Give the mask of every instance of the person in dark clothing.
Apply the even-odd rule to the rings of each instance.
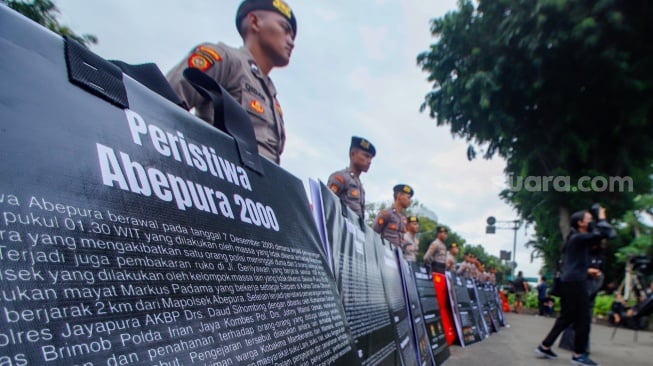
[[[513,282],[513,287],[515,295],[514,300],[514,313],[522,313],[524,304],[526,300],[526,296],[529,291],[529,287],[526,281],[523,276],[523,272],[519,270],[517,277]]]
[[[590,264],[590,248],[602,239],[615,236],[613,227],[605,221],[606,217],[604,208],[600,208],[598,215],[598,221],[595,230],[592,225],[592,215],[587,211],[581,211],[574,213],[571,217],[571,231],[563,249],[564,260],[562,265],[561,286],[561,312],[554,325],[548,334],[535,351],[538,356],[553,359],[558,357],[550,348],[558,337],[569,325],[574,324],[575,335],[574,340],[574,352],[571,363],[579,365],[597,365],[586,353],[591,319],[588,310],[590,299],[587,289],[586,281]]]
[[[546,283],[546,279],[543,275],[540,280],[540,282],[537,286],[538,295],[539,311],[539,315],[543,317],[546,313],[546,305],[545,305],[547,298],[547,293],[548,287]]]
[[[604,276],[602,271],[604,259],[603,252],[603,245],[604,239],[593,244],[590,250],[590,262],[586,282],[587,291],[589,298],[589,305],[588,310],[590,318],[592,318],[595,304],[595,300],[598,293],[604,282]],[[564,332],[561,338],[559,345],[561,348],[573,351],[574,349],[574,328],[571,324]],[[589,353],[590,347],[589,336],[586,349]]]
[[[555,300],[550,296],[548,294],[544,301],[544,305],[545,311],[546,316],[552,317],[554,312],[555,304]]]
[[[609,314],[609,323],[616,326],[623,326],[630,329],[646,329],[647,323],[647,319],[644,317],[636,317],[647,306],[650,308],[653,301],[653,296],[644,299],[634,306],[631,307],[627,306],[626,302],[620,294],[618,294],[611,308],[611,312]]]

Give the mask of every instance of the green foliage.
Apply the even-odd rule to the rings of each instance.
[[[610,311],[615,298],[614,299],[614,295],[598,295],[595,300],[595,303],[593,311],[594,316],[598,316],[607,317]],[[532,292],[528,294],[526,301],[526,307],[533,309],[539,309],[539,304],[538,299],[537,292]],[[558,312],[560,311],[560,298],[554,296],[555,303],[554,310]]]
[[[642,219],[645,215],[649,219],[653,218],[651,212],[653,209],[653,195],[648,194],[636,197],[634,201],[634,208],[624,214],[621,221],[623,224],[618,232],[620,241],[623,245],[615,250],[614,254],[618,263],[626,263],[632,256],[647,255],[653,255],[653,228],[644,222]]]
[[[614,301],[614,295],[597,295],[595,302],[594,311],[593,309],[594,316],[607,316],[611,309],[612,305]]]
[[[538,309],[539,309],[539,303],[537,291],[532,291],[527,294],[526,299],[526,304],[525,304],[527,308]]]
[[[431,31],[436,41],[416,59],[433,85],[420,109],[427,110],[438,126],[448,126],[452,134],[469,142],[468,158],[473,159],[479,151],[485,159],[498,155],[506,159],[506,174],[512,178],[543,177],[569,177],[565,189],[507,189],[501,195],[527,221],[535,224],[536,238],[531,246],[535,256],[543,257],[549,272],[555,267],[568,226],[570,212],[588,208],[594,202],[601,202],[608,207],[611,218],[619,218],[633,207],[633,201],[639,194],[650,194],[653,151],[653,36],[650,5],[646,0],[623,1],[611,0],[460,0],[458,9],[432,21]],[[583,192],[577,181],[583,177],[630,177],[633,185],[622,189]],[[649,239],[643,238],[633,245],[640,251]]]
[[[49,0],[35,0],[31,1],[23,0],[8,0],[7,5],[11,8],[17,11],[36,22],[61,35],[66,36],[77,41],[87,47],[92,44],[97,44],[97,37],[89,34],[78,35],[71,29],[67,26],[60,24],[58,19],[59,11],[53,1]]]

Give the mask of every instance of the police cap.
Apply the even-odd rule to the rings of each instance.
[[[244,0],[240,5],[237,11],[236,18],[236,25],[239,32],[241,31],[241,25],[243,20],[251,11],[258,10],[272,11],[280,14],[288,20],[291,26],[293,33],[293,39],[297,33],[297,27],[296,18],[290,6],[284,0]]]
[[[414,192],[414,190],[409,185],[403,184],[398,184],[393,187],[393,191],[396,193],[400,192],[409,194],[411,198],[413,196]]]
[[[370,143],[367,139],[356,136],[352,136],[351,141],[350,150],[351,152],[351,149],[356,148],[370,153],[373,157],[376,155],[376,151],[374,145]]]
[[[444,226],[437,226],[436,231],[437,234],[442,233],[448,233],[448,229]]]
[[[418,217],[416,216],[408,216],[407,222],[408,220],[409,224],[411,222],[419,222]]]

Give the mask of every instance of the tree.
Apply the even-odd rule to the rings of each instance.
[[[501,194],[527,221],[536,223],[536,243],[550,266],[559,258],[560,246],[568,232],[570,211],[589,207],[592,202],[600,201],[606,205],[612,218],[621,217],[632,205],[636,195],[650,193],[653,151],[653,43],[647,34],[652,34],[651,3],[644,0],[622,1],[612,0],[460,0],[458,9],[432,21],[431,31],[437,41],[417,58],[418,64],[428,75],[434,87],[426,96],[421,109],[428,110],[439,126],[448,125],[453,135],[469,141],[468,158],[472,159],[480,152],[485,159],[498,155],[507,161],[505,172],[510,178],[527,180],[531,177],[566,177],[559,187],[541,184],[506,190]],[[612,190],[580,185],[582,177],[589,177],[597,182],[609,182],[612,177],[625,177],[633,184]]]
[[[21,0],[8,0],[7,5],[11,8],[17,11],[36,22],[61,35],[66,36],[77,41],[87,47],[93,44],[97,44],[97,37],[93,35],[87,34],[78,35],[73,30],[66,26],[59,23],[58,17],[60,12],[52,0],[35,0],[31,1]]]
[[[653,255],[653,227],[644,221],[645,217],[649,223],[653,216],[652,210],[653,208],[653,194],[638,196],[635,200],[633,210],[628,211],[621,220],[623,224],[619,230],[619,239],[623,241],[625,245],[617,247],[614,254],[618,262],[623,264],[635,256],[644,255]]]

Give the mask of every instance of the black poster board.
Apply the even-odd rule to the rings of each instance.
[[[503,306],[500,295],[497,286],[492,284],[491,289],[491,295],[490,293],[491,302],[494,304],[493,313],[498,322],[500,326],[506,326],[503,310]]]
[[[485,283],[479,286],[478,285],[478,290],[481,304],[483,311],[483,315],[486,321],[486,323],[490,332],[498,332],[500,326],[498,317],[496,313],[496,303],[494,298],[493,293],[494,286],[488,283]]]
[[[477,281],[468,277],[465,281],[465,285],[467,289],[470,299],[469,303],[472,309],[472,314],[478,327],[481,338],[487,338],[489,335],[488,325],[487,325],[485,316],[481,302],[480,296],[477,285]]]
[[[408,306],[409,315],[411,320],[412,335],[417,359],[420,366],[424,366],[435,365],[435,363],[429,342],[423,314],[420,302],[420,298],[418,293],[411,263],[407,262],[403,257],[399,249],[395,249],[395,253],[399,265],[404,291],[404,295],[405,301]]]
[[[411,320],[407,304],[404,297],[404,291],[399,266],[394,248],[391,243],[380,238],[380,236],[368,229],[368,241],[373,243],[376,250],[377,260],[381,269],[381,273],[386,294],[386,298],[390,308],[392,320],[396,328],[396,337],[403,365],[417,365],[417,356],[415,346],[412,335]]]
[[[338,198],[323,184],[310,188],[314,195],[314,207],[317,200],[321,201],[329,250],[332,254],[334,273],[345,311],[350,330],[355,342],[356,351],[363,365],[400,365],[400,357],[395,336],[396,329],[390,316],[390,311],[382,279],[373,237],[378,236],[369,228],[363,232],[354,213],[347,209],[343,217],[342,206]],[[319,192],[319,198],[315,197],[315,192]]]
[[[480,315],[478,311],[478,306],[474,306],[470,298],[467,286],[466,279],[451,272],[447,272],[447,279],[451,305],[458,334],[458,338],[462,346],[464,346],[481,341],[483,338],[480,322]]]
[[[414,279],[419,298],[419,300],[429,343],[434,360],[437,365],[442,364],[450,355],[450,350],[447,341],[442,321],[442,317],[439,304],[433,282],[432,273],[423,266],[415,262],[409,262]]]
[[[121,109],[68,82],[63,40],[0,5],[0,77],[6,86],[0,89],[0,289],[4,297],[0,304],[0,362],[5,364],[90,365],[130,364],[135,365],[358,364],[352,339],[346,328],[345,313],[326,261],[301,181],[268,161],[263,161],[264,176],[241,167],[234,140],[123,75],[123,81],[130,108]]]

